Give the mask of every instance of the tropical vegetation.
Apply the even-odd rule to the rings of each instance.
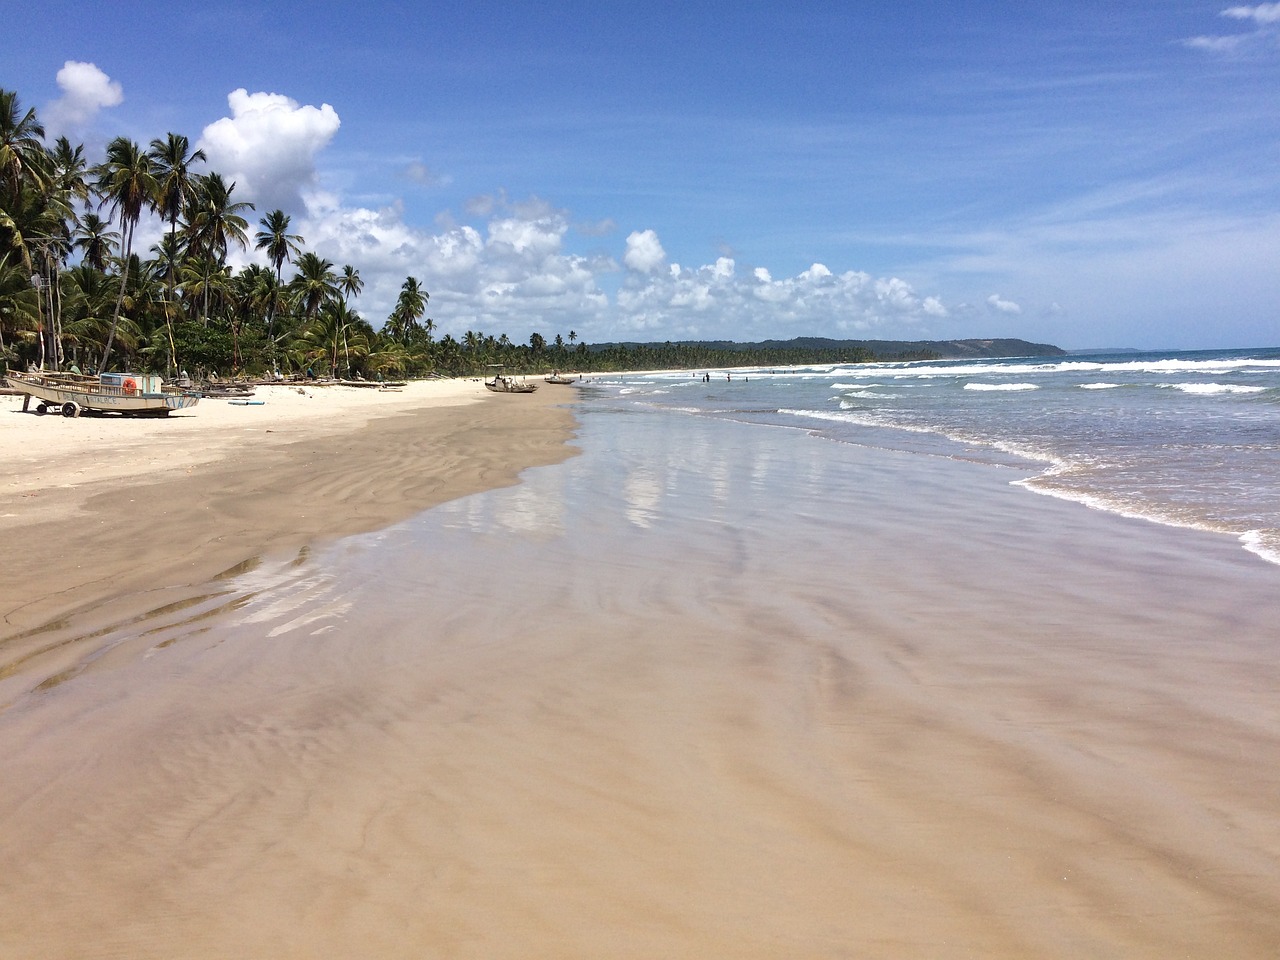
[[[852,342],[585,344],[574,330],[549,340],[535,331],[524,343],[474,330],[436,338],[436,322],[428,315],[429,295],[420,277],[406,277],[391,313],[376,327],[352,306],[365,285],[357,264],[336,265],[308,246],[284,210],[260,211],[236,194],[236,183],[202,167],[208,159],[181,134],[171,133],[144,146],[123,136],[110,140],[99,162],[90,163],[83,147],[60,137],[49,144],[35,109],[24,109],[16,92],[0,89],[0,369],[77,369],[230,376],[298,375],[361,378],[478,375],[499,363],[512,372],[702,368],[870,360],[874,353]],[[154,216],[164,228],[150,249],[137,250],[138,224]],[[250,247],[267,262],[234,268],[227,258]]]

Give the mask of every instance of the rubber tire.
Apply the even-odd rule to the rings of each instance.
[[[79,416],[80,410],[79,405],[72,401],[68,401],[61,406],[62,415],[67,418],[74,418]]]
[[[35,411],[38,416],[44,416],[48,411],[48,404],[41,402],[37,407],[36,411]]]

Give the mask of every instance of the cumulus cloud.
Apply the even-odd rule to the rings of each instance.
[[[330,141],[339,129],[341,119],[330,104],[320,106],[300,105],[289,97],[273,93],[250,93],[242,87],[227,96],[231,115],[206,126],[197,145],[207,154],[210,167],[237,185],[236,199],[255,201],[259,210],[282,209],[288,212],[299,212],[304,207],[304,195],[316,185],[316,156]]]
[[[794,276],[778,278],[765,266],[741,270],[733,259],[722,256],[712,263],[692,268],[672,262],[666,271],[630,272],[616,295],[615,322],[621,330],[635,336],[654,335],[675,338],[722,338],[742,340],[803,335],[825,329],[857,338],[884,327],[899,335],[904,327],[915,327],[947,315],[947,309],[935,298],[921,298],[909,283],[899,278],[874,278],[860,271],[834,272],[823,263],[815,263]]]
[[[81,131],[90,123],[101,109],[118,105],[123,101],[123,88],[93,63],[68,60],[56,74],[56,81],[63,94],[47,106],[43,112],[44,124],[49,137]]]
[[[655,232],[651,228],[641,231],[633,231],[626,239],[626,250],[623,257],[623,262],[629,269],[642,273],[651,273],[666,260],[666,254]]]
[[[987,298],[988,305],[993,309],[1001,313],[1015,315],[1022,313],[1022,307],[1016,302],[1002,298],[999,294],[993,294]]]
[[[311,249],[337,264],[350,263],[359,268],[367,286],[356,308],[377,327],[386,320],[405,276],[418,276],[430,294],[429,310],[440,334],[459,336],[472,329],[522,340],[535,330],[548,336],[574,329],[590,340],[669,338],[755,339],[804,335],[823,329],[857,338],[878,332],[899,336],[949,315],[937,297],[922,297],[902,278],[876,278],[857,270],[838,273],[818,262],[793,276],[778,277],[766,267],[743,267],[726,255],[697,267],[668,262],[658,234],[651,229],[629,233],[617,259],[610,255],[582,256],[566,248],[573,227],[569,215],[536,198],[516,202],[498,194],[468,206],[486,212],[467,224],[444,218],[433,231],[406,225],[399,204],[379,209],[345,208],[333,197],[316,195],[308,217],[297,224]]]

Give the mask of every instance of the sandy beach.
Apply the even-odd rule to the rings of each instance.
[[[251,407],[208,398],[192,409],[159,420],[22,415],[20,397],[0,397],[0,537],[8,546],[0,563],[0,633],[4,663],[14,659],[14,637],[56,617],[142,590],[200,583],[272,552],[293,550],[317,541],[375,529],[462,494],[513,482],[521,469],[568,456],[572,417],[555,405],[572,399],[563,387],[518,397],[494,396],[477,380],[415,381],[399,392],[332,386],[270,386],[257,388]]]
[[[71,534],[102,520],[118,537],[153,536],[147,566],[175,572],[167,587],[69,572],[50,589],[28,572],[29,597],[6,583],[5,673],[0,677],[0,957],[403,957],[1062,958],[1273,957],[1280,948],[1280,834],[1274,814],[1280,764],[1275,570],[1226,539],[1119,518],[1014,488],[1014,470],[815,440],[797,431],[578,407],[576,420],[543,388],[532,405],[456,383],[420,403],[408,396],[325,423],[280,418],[200,430],[181,422],[147,495],[105,491],[130,473],[73,486],[85,459],[29,460],[46,478],[6,495],[5,543],[41,539],[49,567],[85,555]],[[37,522],[21,506],[48,497]]]

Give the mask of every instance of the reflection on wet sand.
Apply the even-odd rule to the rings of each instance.
[[[146,648],[42,693],[21,695],[0,726],[6,769],[0,945],[14,955],[375,957],[889,957],[1274,956],[1280,941],[1280,843],[1272,806],[1280,780],[1280,728],[1274,715],[1273,570],[1232,548],[1185,551],[1181,535],[1021,494],[992,468],[816,441],[795,431],[585,413],[583,457],[527,475],[522,486],[483,495],[310,555],[267,560],[187,609],[166,612]],[[735,449],[712,472],[684,450]]]

